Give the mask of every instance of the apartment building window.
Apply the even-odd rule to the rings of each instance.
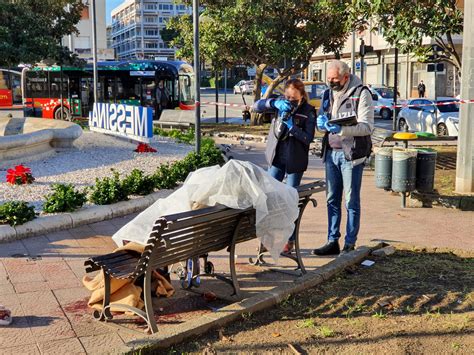
[[[156,10],[156,4],[146,4],[145,7],[146,9],[151,10]]]
[[[174,10],[173,9],[173,5],[171,4],[159,4],[158,7],[159,10],[168,11]]]
[[[151,23],[155,22],[155,18],[153,17],[145,17],[145,22],[147,23]]]
[[[157,36],[158,34],[158,30],[145,30],[145,34],[148,36]]]
[[[155,42],[152,43],[148,42],[149,43],[145,43],[145,48],[152,48],[150,49],[158,48],[157,43]]]

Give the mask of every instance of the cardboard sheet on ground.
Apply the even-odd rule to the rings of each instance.
[[[252,207],[256,208],[256,225],[257,237],[270,252],[274,260],[278,260],[280,252],[294,229],[294,222],[298,216],[298,193],[295,189],[284,184],[271,177],[267,172],[252,163],[238,160],[230,160],[223,167],[215,166],[200,169],[190,174],[182,186],[166,198],[157,201],[113,235],[113,239],[120,247],[124,240],[145,244],[152,229],[153,224],[160,216],[189,211],[197,204],[204,206],[213,206],[220,204],[231,208],[242,209]]]

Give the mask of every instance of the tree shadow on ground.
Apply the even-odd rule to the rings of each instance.
[[[272,325],[278,323],[280,327],[285,327],[284,323],[299,324],[303,327],[305,322],[316,331],[315,324],[341,324],[341,329],[354,328],[351,323],[363,322],[374,330],[369,334],[365,334],[361,337],[331,336],[307,340],[299,339],[300,345],[344,345],[370,344],[394,338],[429,338],[472,335],[474,332],[471,326],[474,301],[474,258],[472,253],[463,255],[450,252],[401,250],[389,257],[369,257],[376,262],[372,267],[357,266],[348,268],[327,282],[296,295],[288,297],[271,310],[244,315],[241,322],[235,322],[225,328],[225,336],[231,338],[242,332],[254,337],[260,329],[264,329],[264,339],[271,339],[272,329],[279,329]],[[219,351],[229,351],[233,353],[243,351],[281,351],[282,347],[287,349],[287,343],[275,339],[271,344],[265,343],[240,344],[236,342],[227,345],[220,341]],[[172,353],[201,350],[209,343],[219,342],[222,338],[215,331],[195,339],[169,349]],[[403,319],[400,324],[386,333],[378,321],[385,319]],[[444,328],[424,329],[424,323],[436,324],[443,321]],[[410,316],[416,316],[416,326],[407,327],[414,318]],[[456,317],[455,323],[447,324]],[[408,320],[407,326],[400,325]]]

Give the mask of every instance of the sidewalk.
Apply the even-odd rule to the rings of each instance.
[[[8,327],[0,327],[0,354],[89,353],[93,354],[112,353],[130,341],[147,337],[143,332],[143,324],[133,321],[119,326],[97,322],[92,317],[92,312],[87,306],[88,292],[81,284],[84,268],[83,263],[90,256],[107,253],[116,247],[109,237],[134,216],[96,223],[70,230],[0,245],[0,303],[11,309],[14,317],[12,325]],[[400,197],[375,188],[373,171],[366,171],[363,182],[362,199],[363,209],[359,245],[367,244],[374,239],[411,243],[420,246],[432,246],[474,250],[474,213],[443,209],[400,208]],[[173,333],[181,324],[190,327],[201,318],[212,318],[214,310],[229,304],[232,300],[209,303],[204,301],[201,295],[181,290],[177,278],[173,275],[174,283],[177,293],[173,298],[155,300],[160,333]],[[255,257],[256,241],[237,246],[238,273],[242,288],[246,295],[257,295],[263,291],[269,292],[279,286],[289,286],[294,284],[294,277],[253,266],[248,263],[248,257]],[[326,219],[326,209],[323,195],[317,195],[318,208],[307,207],[301,225],[301,240],[305,264],[311,272],[330,262],[332,258],[318,258],[310,255],[310,250],[325,243]],[[251,144],[251,151],[237,145],[233,151],[234,158],[249,160],[258,164],[264,164],[262,152],[263,144]],[[310,156],[310,168],[303,181],[325,177],[319,157]],[[227,286],[206,278],[201,288],[212,290],[219,294],[229,294],[231,290]],[[217,271],[227,270],[227,260],[225,251],[209,256]],[[291,270],[293,263],[282,260],[283,267]]]

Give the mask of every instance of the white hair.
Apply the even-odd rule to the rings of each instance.
[[[332,60],[328,65],[327,70],[336,69],[337,69],[340,76],[347,75],[345,74],[350,74],[350,69],[348,65],[344,62],[339,60]]]

